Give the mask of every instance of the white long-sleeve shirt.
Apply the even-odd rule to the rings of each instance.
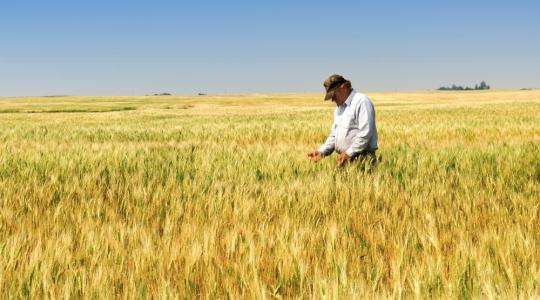
[[[375,119],[375,110],[370,99],[365,95],[352,90],[349,96],[343,105],[336,107],[334,115],[334,121],[329,135],[325,143],[318,150],[325,156],[331,154],[334,150],[339,153],[346,151],[348,156],[353,157],[365,151],[375,151],[378,147],[378,137]]]

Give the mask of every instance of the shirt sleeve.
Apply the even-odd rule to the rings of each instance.
[[[320,146],[319,151],[323,156],[326,156],[332,154],[335,148],[335,141],[336,129],[337,125],[335,121],[334,119],[334,121],[331,128],[330,133],[326,140],[324,144]]]
[[[357,109],[356,113],[358,122],[358,133],[354,136],[352,144],[346,151],[348,156],[352,157],[357,155],[368,148],[369,142],[373,134],[374,128],[374,114],[375,114],[373,106],[370,101],[362,101]]]

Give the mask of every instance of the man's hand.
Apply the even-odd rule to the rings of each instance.
[[[337,164],[339,167],[343,167],[349,160],[350,162],[350,158],[346,152],[342,152],[337,158]]]
[[[322,159],[322,153],[316,150],[308,153],[308,157],[314,162],[316,162]]]

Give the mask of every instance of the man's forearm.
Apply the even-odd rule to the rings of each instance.
[[[357,155],[366,150],[367,150],[371,134],[368,130],[367,134],[366,132],[361,132],[353,139],[353,143],[352,144],[346,151],[347,154],[351,157],[353,157]]]
[[[323,156],[327,156],[331,154],[334,150],[335,147],[333,142],[332,144],[324,143],[326,144],[321,145],[319,149],[319,151]]]
[[[335,148],[335,139],[336,141],[335,132],[335,123],[334,123],[330,132],[324,144],[320,146],[319,151],[324,156],[331,155]]]

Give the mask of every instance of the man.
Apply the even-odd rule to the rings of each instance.
[[[316,162],[335,151],[338,153],[337,162],[338,166],[343,166],[352,161],[357,159],[374,165],[376,162],[375,152],[378,147],[378,138],[375,120],[375,110],[371,101],[366,95],[357,92],[351,87],[351,82],[340,75],[332,75],[323,83],[326,91],[325,101],[331,99],[336,105],[333,124],[326,142],[317,150],[311,151],[308,155],[312,161]]]

